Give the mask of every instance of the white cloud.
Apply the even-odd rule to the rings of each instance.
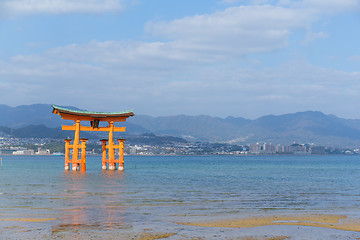
[[[287,43],[288,36],[296,29],[302,29],[309,28],[314,17],[307,10],[286,8],[268,5],[262,6],[247,6],[233,7],[212,14],[187,17],[167,22],[149,22],[146,26],[146,32],[156,37],[169,40],[172,45],[183,52],[197,52],[199,55],[205,53],[214,57],[223,55],[230,56],[239,56],[251,53],[267,52],[284,47]]]
[[[122,9],[121,1],[117,0],[4,0],[0,5],[0,7],[4,9],[7,14],[47,14],[53,14],[76,13],[98,13],[118,11]]]
[[[238,63],[243,56],[277,50],[286,46],[288,37],[298,29],[307,30],[307,42],[327,35],[323,32],[313,33],[311,26],[319,15],[311,7],[286,7],[266,5],[250,5],[230,8],[210,14],[206,14],[182,18],[167,22],[148,22],[145,31],[158,39],[152,42],[134,41],[125,42],[109,41],[93,41],[86,44],[73,44],[50,49],[41,54],[15,56],[5,62],[0,62],[0,102],[7,104],[10,98],[12,104],[50,102],[62,105],[76,105],[82,109],[92,105],[92,110],[112,111],[119,108],[123,109],[132,108],[141,113],[164,115],[181,113],[194,114],[231,115],[255,117],[259,114],[274,114],[313,109],[322,109],[332,112],[330,108],[342,109],[345,117],[357,112],[356,105],[350,103],[360,101],[357,93],[360,89],[359,79],[360,73],[349,73],[316,67],[302,62],[292,62],[273,69],[247,68]],[[86,10],[70,5],[76,1],[62,1],[64,10],[52,12],[50,7],[46,10],[37,10],[35,0],[31,11],[13,7],[13,11],[29,13],[41,12],[56,13]],[[119,4],[119,1],[102,1],[106,5]],[[352,105],[345,110],[339,105]],[[93,1],[95,5],[101,2]]]
[[[264,114],[278,114],[303,110],[318,109],[333,113],[335,108],[340,116],[353,117],[357,106],[349,103],[360,100],[358,93],[360,89],[360,73],[348,73],[314,66],[298,61],[288,63],[276,68],[266,69],[235,67],[224,62],[202,63],[183,60],[157,53],[159,46],[152,47],[151,43],[98,42],[94,41],[84,45],[73,45],[52,49],[41,55],[16,56],[6,63],[0,62],[0,76],[1,80],[0,101],[6,104],[8,99],[12,99],[12,104],[48,102],[66,105],[73,105],[94,110],[111,111],[115,109],[134,109],[139,113],[162,115],[185,113],[190,114],[209,114],[217,116],[230,115],[249,117],[257,117]],[[348,105],[345,109],[336,105]],[[17,96],[16,100],[10,96]]]

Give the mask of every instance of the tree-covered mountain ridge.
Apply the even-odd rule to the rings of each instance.
[[[360,144],[360,120],[354,119],[346,119],[338,117],[334,115],[328,115],[318,111],[311,111],[292,113],[280,115],[271,115],[265,116],[252,120],[240,117],[231,117],[223,118],[204,115],[194,116],[182,115],[155,117],[139,114],[135,112],[135,116],[130,118],[124,123],[117,123],[118,125],[127,127],[126,135],[139,135],[145,133],[152,133],[156,135],[163,135],[180,137],[190,141],[215,142],[223,142],[237,144],[246,144],[260,142],[267,142],[275,144],[287,144],[295,142],[302,143],[313,143],[321,145],[342,146],[356,146]],[[62,131],[67,133],[61,133],[60,125],[67,125],[73,123],[63,120],[59,116],[52,114],[52,106],[48,104],[35,104],[12,107],[5,105],[0,105],[0,135],[8,135],[15,134],[14,137],[63,137],[71,133],[67,131]]]

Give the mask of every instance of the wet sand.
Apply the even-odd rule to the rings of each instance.
[[[204,227],[211,227],[234,228],[247,228],[267,226],[276,225],[284,225],[305,226],[325,228],[350,231],[360,232],[360,219],[351,219],[344,215],[317,214],[305,214],[303,215],[299,215],[259,216],[229,220],[225,220],[204,222],[199,222],[179,223],[179,224],[195,226]]]

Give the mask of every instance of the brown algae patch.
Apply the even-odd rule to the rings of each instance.
[[[348,219],[347,216],[343,215],[317,214],[307,214],[303,215],[290,215],[268,216],[251,217],[233,220],[225,220],[210,222],[186,223],[179,223],[179,224],[196,226],[209,227],[216,227],[239,228],[247,228],[264,226],[275,225],[284,225],[307,226],[318,227],[360,232],[360,219]]]
[[[177,233],[144,233],[142,234],[135,239],[138,240],[151,240],[162,239],[170,237],[176,234]]]
[[[274,236],[272,237],[245,237],[239,239],[241,240],[283,240],[291,238],[288,236]]]
[[[99,229],[101,228],[101,224],[86,224],[76,223],[72,223],[70,224],[61,224],[57,227],[53,227],[52,232],[53,233],[61,232],[65,232],[77,230],[82,229]]]
[[[4,227],[4,229],[23,229],[26,227],[16,226],[11,226],[7,227]]]
[[[55,220],[58,218],[8,218],[6,219],[0,219],[0,221],[12,221],[29,222],[41,222]]]
[[[68,233],[73,232],[77,232],[86,231],[84,232],[93,231],[105,231],[119,229],[126,229],[130,227],[126,225],[123,224],[125,223],[113,223],[109,224],[95,223],[90,224],[82,223],[70,223],[68,224],[61,224],[57,226],[53,226],[52,233],[57,233],[64,232],[64,233],[68,232]]]

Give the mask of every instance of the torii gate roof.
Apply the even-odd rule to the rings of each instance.
[[[62,119],[71,120],[82,120],[91,121],[95,120],[104,121],[112,121],[116,122],[121,121],[127,121],[125,120],[129,117],[135,116],[134,115],[133,111],[113,112],[96,112],[86,111],[74,110],[52,105],[53,109],[52,113],[60,115]]]

